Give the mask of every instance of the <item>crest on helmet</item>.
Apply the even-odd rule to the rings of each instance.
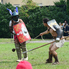
[[[12,20],[15,20],[13,21],[18,22],[19,15],[18,11],[18,7],[16,7],[16,10],[15,8],[13,13],[10,9],[7,8],[7,9],[11,15]]]
[[[7,8],[7,9],[12,17],[13,13],[11,10]],[[18,13],[18,7],[16,7],[16,9],[15,8],[14,12]],[[16,10],[16,11],[15,11],[15,10]]]

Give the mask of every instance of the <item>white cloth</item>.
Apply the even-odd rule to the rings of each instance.
[[[13,25],[12,24],[12,21],[10,19],[9,26]],[[18,21],[16,22],[19,22],[19,18]]]
[[[62,47],[64,45],[65,39],[63,39],[58,42],[56,42],[52,43],[57,45],[55,46],[59,48]]]
[[[9,26],[13,25],[12,24],[12,21],[10,19]]]
[[[9,26],[9,28],[12,24],[12,21],[10,19]],[[14,28],[13,30],[14,35],[15,33]]]

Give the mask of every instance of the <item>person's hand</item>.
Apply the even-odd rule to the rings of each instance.
[[[40,36],[43,36],[43,33],[40,33]]]

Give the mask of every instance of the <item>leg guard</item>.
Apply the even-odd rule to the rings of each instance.
[[[21,59],[22,58],[21,55],[20,45],[17,43],[15,43],[16,52],[17,52],[18,59]]]
[[[25,42],[21,44],[22,52],[27,51],[26,46],[26,42]],[[23,55],[25,59],[27,57],[27,53],[25,53]]]
[[[55,62],[59,62],[58,59],[58,57],[54,55],[53,56],[55,60]]]
[[[52,63],[52,55],[49,51],[49,57],[46,61],[46,63]]]
[[[54,61],[53,65],[59,64],[58,57],[54,55],[53,56],[55,59],[55,63]]]

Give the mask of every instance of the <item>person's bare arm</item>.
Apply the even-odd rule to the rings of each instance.
[[[45,31],[41,33],[40,32],[40,36],[50,33],[47,29],[46,31]]]
[[[11,26],[9,26],[9,29],[12,34],[13,34],[13,27]]]
[[[18,20],[20,21],[18,22],[23,23],[23,20],[21,19]]]

